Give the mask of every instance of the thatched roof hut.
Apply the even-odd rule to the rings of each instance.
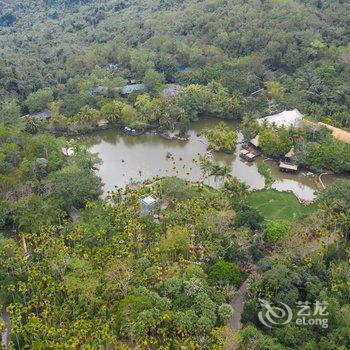
[[[288,153],[285,154],[285,158],[291,159],[295,157],[295,150],[294,146],[292,146]]]
[[[297,172],[298,168],[298,165],[293,164],[284,162],[280,162],[279,167],[282,172],[288,172],[293,173]]]
[[[259,146],[260,134],[257,134],[254,138],[250,140],[250,142],[254,147],[258,148]]]

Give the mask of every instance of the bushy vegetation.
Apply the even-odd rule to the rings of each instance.
[[[286,254],[293,254],[299,245],[307,244],[306,236],[310,230],[321,235],[340,235],[339,247],[332,254],[340,254],[339,265],[327,264],[322,268],[330,272],[337,302],[330,313],[336,318],[346,298],[346,287],[343,282],[344,265],[342,251],[348,230],[346,195],[339,190],[340,186],[348,186],[347,182],[334,184],[334,191],[326,191],[321,198],[324,208],[310,221],[295,225],[297,216],[292,215],[293,223],[277,218],[266,220],[253,205],[250,197],[262,193],[278,193],[269,191],[247,194],[247,187],[212,163],[206,164],[225,181],[221,190],[191,184],[176,178],[167,178],[135,190],[119,189],[106,200],[98,199],[101,183],[91,170],[98,162],[80,143],[69,144],[62,138],[44,135],[33,137],[17,126],[2,126],[1,143],[2,179],[1,183],[0,222],[3,233],[0,239],[0,301],[11,317],[11,343],[15,348],[36,347],[59,349],[104,346],[128,349],[137,345],[140,349],[179,348],[223,349],[226,341],[227,323],[235,312],[229,300],[250,272],[250,268],[271,250],[278,249],[282,252],[288,240],[302,241],[287,250]],[[273,265],[260,261],[263,275],[255,282],[248,298],[244,321],[252,322],[258,328],[251,312],[256,311],[254,292],[256,286],[270,284],[267,272]],[[257,337],[256,342],[284,343],[286,340],[274,334],[265,335],[254,328],[243,328],[240,338],[241,349]],[[290,288],[303,288],[304,282],[298,283],[294,272],[285,272],[283,266],[271,276],[274,286],[279,279],[285,283],[291,277]],[[140,214],[140,198],[151,194],[160,201],[156,214]],[[345,340],[331,336],[330,342],[343,345]],[[69,155],[61,149],[68,146],[75,151]],[[316,330],[309,334],[317,346]],[[296,336],[298,330],[290,329],[290,337]],[[298,210],[306,217],[306,210],[299,205]],[[264,207],[269,210],[270,200],[264,200]],[[343,321],[339,320],[334,327],[344,327]],[[283,198],[284,204],[292,214],[289,203]],[[316,287],[325,285],[316,281]]]
[[[325,189],[320,195],[321,200],[322,200],[329,204],[337,207],[341,210],[348,210],[350,207],[350,182],[346,180],[336,180]]]
[[[185,136],[191,122],[205,116],[242,120],[243,136],[248,141],[260,132],[261,149],[268,157],[282,159],[294,144],[294,161],[314,171],[346,172],[350,170],[350,146],[333,138],[327,129],[314,126],[288,129],[259,125],[255,119],[285,109],[298,108],[307,118],[349,129],[350,96],[349,79],[349,29],[350,3],[338,0],[268,0],[264,1],[184,0],[85,0],[4,1],[0,7],[0,309],[10,317],[10,349],[163,349],[216,350],[232,346],[241,350],[278,349],[325,350],[350,348],[349,333],[349,180],[337,181],[320,194],[319,202],[305,207],[291,194],[267,190],[248,193],[248,187],[232,176],[230,168],[201,157],[200,164],[203,175],[220,179],[223,186],[216,189],[186,182],[175,177],[140,186],[137,190],[118,189],[106,199],[100,198],[102,185],[94,171],[100,162],[81,142],[53,136],[64,134],[78,134],[104,125],[127,126],[136,130],[155,128],[162,132],[177,130]],[[328,301],[330,328],[299,328],[293,324],[266,330],[258,320],[259,298],[288,304],[296,311],[296,301]],[[232,299],[249,275],[250,280],[242,321],[243,327],[233,338],[228,331],[234,312]],[[222,123],[217,129],[205,132],[213,150],[233,152],[238,136]],[[150,213],[140,213],[140,199],[149,195],[158,199],[158,206]],[[166,84],[177,84],[178,90],[170,97],[163,94]],[[35,114],[45,110],[52,116],[49,122],[40,120]],[[270,185],[272,179],[264,167],[259,169]]]
[[[305,165],[314,171],[318,172],[330,170],[336,173],[348,172],[350,168],[350,145],[338,140],[333,139],[331,135],[327,129],[313,126],[306,126],[298,132],[300,140],[296,145],[296,150],[295,159],[301,164]]]
[[[205,135],[209,142],[209,148],[215,151],[222,151],[226,153],[233,153],[236,148],[237,136],[235,132],[229,126],[222,122],[220,122],[214,129],[210,129],[204,130],[203,134]]]
[[[306,122],[298,127],[294,127],[288,128],[254,124],[249,126],[247,120],[243,120],[242,126],[244,135],[246,140],[250,140],[254,134],[259,134],[259,146],[265,156],[283,160],[293,145],[295,151],[291,160],[304,167],[318,173],[325,171],[331,171],[335,173],[345,173],[350,171],[350,144],[333,138],[329,130],[322,126]]]
[[[27,130],[33,132],[47,129],[56,133],[78,133],[94,129],[102,122],[127,126],[140,130],[149,127],[156,127],[162,132],[177,130],[185,136],[191,121],[206,116],[234,119],[243,119],[244,135],[254,137],[259,129],[254,119],[284,109],[298,108],[306,117],[349,129],[348,68],[348,34],[345,29],[350,5],[334,1],[247,2],[203,1],[188,0],[177,2],[150,0],[140,7],[136,1],[103,0],[100,5],[90,1],[65,3],[63,7],[59,1],[45,2],[44,7],[36,1],[27,2],[22,6],[11,3],[4,6],[1,43],[5,46],[0,84],[0,93],[2,97],[0,121],[7,123],[18,119],[19,115],[50,109],[53,116],[49,125],[28,119]],[[298,163],[316,172],[331,170],[338,173],[349,171],[349,146],[337,140],[311,140],[306,136],[296,147]],[[285,129],[267,128],[261,131],[261,147],[266,157],[283,158],[296,139]],[[183,88],[176,97],[163,97],[162,91],[167,83],[177,83]],[[143,83],[145,88],[125,95],[123,88],[130,83]],[[232,152],[233,142],[224,146],[212,141],[212,147]],[[28,33],[30,40],[24,39]]]
[[[59,222],[61,218],[65,217],[69,211],[83,207],[88,200],[97,199],[101,192],[101,181],[93,171],[93,167],[98,163],[98,159],[89,153],[86,148],[78,144],[69,145],[67,141],[62,138],[56,138],[50,135],[41,135],[33,138],[18,125],[14,126],[6,126],[0,123],[0,217],[0,228],[18,228],[27,232],[33,232],[37,230],[43,225],[53,224]],[[66,156],[64,150],[71,147],[74,155]]]
[[[124,191],[124,201],[117,201],[111,205],[104,201],[88,201],[73,221],[65,220],[36,228],[35,234],[20,232],[17,237],[25,240],[29,255],[24,258],[20,239],[17,245],[15,238],[5,238],[1,256],[1,303],[5,305],[11,316],[13,329],[11,333],[15,346],[44,346],[50,348],[70,348],[100,345],[129,348],[133,343],[142,348],[177,348],[181,346],[199,347],[204,349],[221,348],[225,342],[224,325],[234,312],[229,304],[229,293],[240,285],[244,273],[238,259],[228,255],[226,251],[228,242],[234,243],[236,233],[231,224],[233,217],[230,211],[230,202],[218,191],[201,189],[175,178],[164,180],[151,189],[145,187],[136,192]],[[139,211],[139,198],[150,193],[169,203],[169,208],[162,211],[162,222],[155,221],[151,215],[141,215]],[[250,256],[250,247],[238,247],[233,250]],[[67,205],[75,200],[75,194],[64,193]],[[117,192],[113,198],[119,199]],[[185,197],[179,193],[190,194]]]
[[[277,220],[273,221],[271,220],[266,222],[266,237],[269,242],[274,243],[279,240],[285,238],[290,230],[290,226],[288,222],[284,220]]]
[[[24,112],[32,108],[32,97],[40,97],[42,89],[51,88],[56,99],[63,102],[63,112],[71,117],[87,104],[94,109],[113,98],[129,78],[145,82],[148,92],[153,96],[158,93],[163,82],[177,82],[183,85],[196,84],[206,85],[214,81],[221,84],[231,96],[248,95],[261,89],[261,93],[249,97],[244,104],[244,113],[267,115],[269,107],[290,108],[298,107],[303,113],[319,120],[329,119],[333,124],[348,127],[349,99],[349,88],[346,78],[349,72],[347,63],[349,35],[346,30],[349,13],[349,4],[342,1],[277,1],[252,2],[200,1],[188,0],[173,2],[169,1],[149,0],[141,5],[136,1],[104,0],[98,3],[90,1],[51,2],[25,1],[21,5],[11,1],[3,7],[0,22],[2,32],[1,43],[5,49],[2,56],[0,88],[3,99],[11,99],[20,104]],[[240,115],[242,109],[237,109],[236,98],[226,99],[224,90],[219,90],[218,100],[210,109],[210,113],[227,117]],[[30,95],[38,90],[40,94]],[[36,104],[36,108],[44,105]]]
[[[258,168],[258,172],[264,177],[265,181],[265,188],[270,188],[272,184],[273,184],[275,180],[271,173],[271,171],[269,167],[265,164],[261,164]]]
[[[347,335],[347,330],[349,326],[349,320],[344,315],[349,313],[349,298],[343,292],[348,289],[345,274],[346,264],[346,253],[341,249],[331,246],[324,249],[322,254],[313,254],[304,260],[295,259],[289,262],[277,261],[265,258],[259,262],[262,272],[262,276],[254,281],[248,295],[242,320],[252,325],[243,329],[241,334],[242,340],[242,347],[256,350],[265,348],[274,349],[317,349],[346,348],[350,345]],[[282,301],[291,307],[295,315],[299,311],[297,302],[306,300],[315,305],[316,300],[326,303],[328,316],[323,318],[328,320],[328,327],[321,328],[315,327],[301,327],[292,322],[286,327],[274,328],[267,330],[257,318],[257,314],[260,309],[258,298],[267,300]],[[333,264],[337,260],[337,267]]]
[[[269,157],[277,158],[282,157],[288,152],[293,144],[292,140],[287,130],[283,128],[275,130],[271,128],[266,128],[265,130],[261,131],[259,144],[264,154],[265,154]]]

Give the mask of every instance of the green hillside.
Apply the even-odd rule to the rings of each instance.
[[[145,72],[149,66],[163,73],[168,81],[179,81],[184,84],[195,83],[206,84],[212,81],[218,81],[231,92],[241,93],[245,96],[264,87],[267,81],[276,81],[286,93],[281,96],[278,90],[271,90],[270,95],[277,98],[280,107],[298,108],[304,113],[320,120],[329,117],[340,125],[349,126],[346,116],[349,111],[349,60],[349,33],[347,29],[349,18],[349,3],[342,1],[287,1],[283,0],[273,1],[184,1],[136,1],[116,0],[112,1],[45,1],[3,2],[0,11],[0,37],[1,53],[0,96],[17,100],[25,111],[26,107],[21,103],[29,93],[43,87],[51,86],[56,97],[63,98],[65,84],[78,75],[89,75],[96,66],[102,66],[109,62],[117,62],[138,79],[143,80]],[[267,110],[266,96],[258,96],[250,100],[247,107],[249,111],[263,115]],[[176,75],[176,69],[180,64],[192,68],[188,74]]]
[[[350,264],[350,145],[326,127],[312,122],[321,121],[343,129],[342,136],[350,129],[350,1],[344,0],[4,0],[0,2],[0,321],[1,349],[10,350],[340,350],[350,349]],[[275,180],[284,181],[288,189],[310,173],[310,189],[323,180],[326,186],[311,205],[302,205],[292,193],[269,190]],[[257,118],[297,108],[308,122],[288,126],[260,123]],[[295,165],[282,167],[294,174],[277,174],[272,167],[287,160]],[[265,190],[255,191],[247,185],[258,187],[265,178]],[[282,114],[293,118],[302,116],[295,110]]]

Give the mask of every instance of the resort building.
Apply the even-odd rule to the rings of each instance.
[[[290,150],[285,155],[286,160],[290,162],[294,159],[295,155],[295,149],[293,145]]]
[[[121,92],[122,96],[127,96],[134,92],[141,91],[145,90],[145,85],[143,84],[130,84],[123,87]]]
[[[251,162],[259,155],[257,155],[253,153],[247,149],[242,149],[239,154],[241,158],[247,161]]]
[[[280,170],[280,171],[290,173],[296,173],[298,169],[298,165],[293,164],[285,162],[280,162],[279,166]]]
[[[259,147],[260,134],[257,134],[254,138],[250,140],[250,144],[256,148],[258,149]]]
[[[156,207],[158,200],[151,196],[148,196],[140,200],[140,210],[141,214],[147,214]]]

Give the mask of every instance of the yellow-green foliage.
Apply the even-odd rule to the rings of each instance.
[[[260,146],[264,154],[267,156],[276,158],[284,156],[290,149],[293,144],[292,138],[290,137],[287,129],[282,128],[278,129],[267,128],[260,133]]]
[[[228,125],[223,122],[220,122],[215,129],[208,129],[204,131],[204,135],[208,138],[210,148],[216,151],[222,151],[226,153],[233,153],[235,150],[237,140],[237,136],[236,132],[231,129]]]

